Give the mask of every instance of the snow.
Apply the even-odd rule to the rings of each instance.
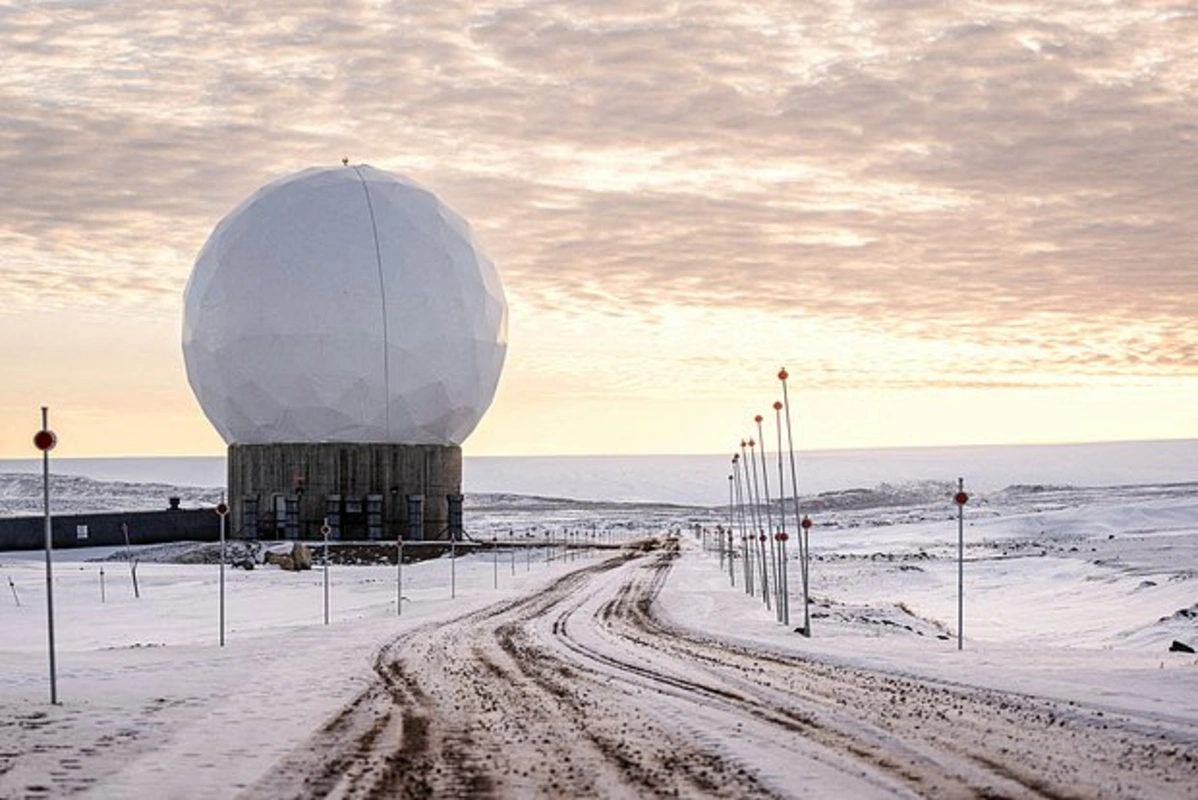
[[[0,796],[24,792],[29,786],[54,785],[53,795],[84,787],[108,797],[144,796],[151,787],[161,796],[223,797],[247,785],[370,681],[374,654],[384,642],[419,625],[464,614],[501,598],[537,588],[576,565],[573,561],[544,562],[544,551],[535,552],[536,565],[518,560],[514,577],[509,563],[501,564],[502,589],[494,590],[494,563],[480,554],[461,558],[456,566],[457,597],[451,597],[448,559],[404,566],[404,614],[395,614],[396,572],[394,567],[330,567],[330,625],[323,625],[323,575],[320,569],[294,574],[264,566],[251,571],[226,568],[226,647],[219,647],[219,567],[139,563],[140,599],[134,598],[128,567],[121,562],[95,561],[111,554],[108,550],[72,550],[55,554],[55,600],[59,706],[49,706],[43,555],[28,553],[0,554],[0,567],[18,588],[21,605],[5,604],[0,615],[6,645],[0,653],[0,708]],[[86,772],[73,775],[70,766],[82,751],[89,751]],[[101,602],[99,569],[105,569],[106,602]]]
[[[660,615],[671,624],[759,652],[805,655],[828,664],[1073,703],[1170,737],[1193,754],[1198,748],[1198,656],[1168,651],[1173,639],[1198,646],[1198,486],[1188,469],[1109,486],[1069,480],[1066,464],[1027,470],[1059,477],[1052,484],[1014,481],[975,494],[965,513],[964,650],[956,644],[956,512],[944,493],[954,485],[916,472],[911,480],[825,495],[812,532],[812,634],[808,639],[791,630],[802,619],[797,564],[790,555],[791,627],[782,626],[757,598],[744,594],[739,561],[733,587],[709,536],[692,532],[726,522],[728,509],[576,502],[498,495],[472,497],[471,523],[479,539],[511,535],[520,546],[570,530],[594,534],[581,542],[627,541],[652,532],[683,531],[683,549],[656,600]],[[257,786],[374,680],[376,657],[397,640],[503,601],[531,595],[612,551],[565,557],[562,548],[529,547],[404,565],[402,615],[396,614],[396,566],[330,566],[330,620],[323,625],[324,571],[290,573],[265,565],[251,571],[226,568],[227,644],[218,646],[218,566],[176,563],[179,549],[139,549],[137,599],[123,550],[65,550],[53,554],[59,706],[49,704],[44,553],[0,553],[0,796],[59,796],[86,789],[92,797],[226,797]],[[813,744],[800,755],[758,747],[750,720],[740,727],[719,704],[702,712],[647,683],[634,689],[651,725],[755,766],[754,777],[768,791],[792,795],[794,770],[804,769],[815,795],[901,795],[906,790],[879,778],[851,777],[837,758]],[[545,646],[611,655],[613,645],[594,630],[571,622],[572,639]],[[572,620],[597,613],[614,572],[578,602]],[[645,651],[621,656],[657,674],[679,669],[663,655]],[[548,616],[537,623],[545,637],[556,622]],[[1176,796],[1193,796],[1196,787],[1182,783]]]

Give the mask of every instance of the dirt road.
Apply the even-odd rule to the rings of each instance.
[[[247,796],[423,797],[974,797],[1198,797],[1198,741],[1193,724],[1183,720],[1136,718],[1057,701],[834,666],[812,660],[750,651],[672,628],[654,615],[654,601],[678,553],[677,542],[664,540],[583,567],[539,593],[409,633],[377,653],[377,681],[249,792]]]

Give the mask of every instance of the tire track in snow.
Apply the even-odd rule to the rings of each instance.
[[[569,573],[543,591],[408,633],[379,651],[374,668],[380,678],[250,791],[246,796],[357,797],[521,797],[766,796],[750,777],[727,773],[723,760],[673,735],[638,708],[628,708],[628,697],[527,640],[522,632],[558,604],[579,593],[585,596],[593,578],[645,557],[643,552],[630,552]]]
[[[1191,761],[1192,743],[1158,742],[1133,729],[1102,729],[1094,717],[1040,700],[837,666],[803,658],[754,651],[674,629],[654,615],[654,603],[677,554],[675,542],[663,551],[626,554],[573,571],[540,592],[410,632],[379,651],[375,665],[379,678],[248,796],[351,797],[734,797],[847,795],[964,798],[1015,797],[1192,797],[1198,784]]]
[[[1193,727],[1186,732],[1150,719],[1137,719],[1035,697],[945,684],[905,676],[837,666],[805,658],[755,651],[673,628],[654,615],[653,602],[678,551],[664,551],[640,587],[626,590],[600,611],[608,634],[635,647],[657,651],[693,670],[699,664],[709,680],[725,680],[748,695],[749,713],[764,717],[785,707],[810,726],[804,735],[837,751],[847,751],[905,781],[911,789],[925,796],[1102,797],[1198,797],[1198,754]]]
[[[552,632],[567,650],[598,669],[638,685],[652,686],[662,694],[692,705],[694,715],[710,717],[713,709],[741,721],[742,735],[752,739],[747,769],[773,775],[774,788],[781,794],[797,793],[813,762],[818,765],[815,779],[853,786],[853,794],[915,794],[932,797],[988,797],[1021,796],[1054,798],[1064,796],[992,771],[983,774],[950,751],[929,753],[902,738],[851,719],[831,719],[828,710],[765,686],[752,677],[762,669],[756,664],[723,663],[727,654],[711,646],[694,647],[680,653],[674,634],[656,626],[647,638],[645,622],[677,551],[670,547],[651,567],[621,586],[615,597],[602,604],[593,616],[611,636],[605,640],[575,636],[571,622],[579,607],[563,608],[552,622]],[[792,760],[791,769],[779,768],[777,746],[766,749],[765,745],[786,742],[782,749]],[[637,649],[653,651],[653,656],[637,658]],[[695,665],[705,665],[697,679]],[[754,750],[763,757],[753,760]]]

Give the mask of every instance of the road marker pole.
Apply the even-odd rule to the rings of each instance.
[[[48,407],[42,406],[41,411],[42,427],[35,435],[33,441],[36,448],[42,452],[43,460],[43,493],[44,515],[45,563],[47,597],[47,615],[50,689],[52,706],[58,704],[56,669],[56,656],[54,626],[52,561],[52,521],[50,509],[49,472],[49,452],[57,445],[57,437],[48,427]]]
[[[803,543],[802,550],[801,576],[804,588],[804,615],[805,621],[804,636],[811,637],[810,619],[809,610],[810,600],[808,591],[809,587],[810,531],[813,523],[809,516],[804,515],[801,522],[801,532],[800,537]]]
[[[728,561],[728,568],[731,586],[735,588],[734,556],[735,550],[735,542],[733,529],[729,529],[726,536],[726,541]]]
[[[762,478],[762,488],[764,493],[766,526],[764,532],[766,539],[764,547],[768,549],[767,568],[767,574],[771,575],[774,584],[773,603],[776,617],[780,619],[780,605],[778,601],[778,571],[776,545],[773,536],[774,532],[772,520],[771,497],[768,482],[767,448],[762,427],[763,416],[759,414],[754,417],[757,426],[758,434],[758,440],[761,446],[760,463]],[[767,599],[766,607],[770,609],[770,603]]]
[[[753,518],[750,500],[747,473],[747,457],[744,451],[745,443],[742,439],[741,446],[741,453],[733,458],[737,468],[736,472],[738,501],[740,505],[741,529],[741,539],[743,555],[744,581],[744,591],[750,596],[755,596],[753,556],[752,550],[749,546],[748,539],[752,529],[751,522]]]
[[[219,518],[220,541],[219,590],[219,646],[225,647],[225,614],[226,610],[225,599],[225,572],[226,550],[226,517],[229,510],[222,493],[221,499],[215,510]]]
[[[783,405],[785,413],[792,489],[792,500],[797,529],[796,536],[798,541],[801,578],[802,583],[804,616],[803,635],[810,637],[811,629],[809,610],[810,602],[808,580],[808,555],[807,551],[808,541],[806,531],[801,525],[799,509],[799,496],[797,488],[797,478],[787,382],[789,375],[785,368],[781,368],[777,376],[782,384],[783,396]]]
[[[136,571],[137,563],[131,551],[131,542],[127,523],[122,523],[122,529],[124,537],[127,561],[130,567],[132,585],[135,593],[135,600],[140,598],[139,586],[137,580]]]
[[[329,625],[329,536],[331,529],[326,516],[320,530],[323,537],[324,549],[323,567],[324,619],[324,624]]]
[[[783,623],[789,627],[789,579],[785,568],[782,573]],[[784,529],[777,534],[781,555],[784,565],[786,563],[787,555],[787,543],[789,535]]]
[[[758,550],[758,560],[760,587],[762,592],[762,600],[768,610],[772,608],[769,592],[768,563],[766,555],[764,528],[762,524],[762,513],[760,509],[761,497],[761,488],[758,478],[757,457],[755,449],[756,442],[751,437],[748,442],[752,474],[753,500],[754,506],[758,509],[757,518],[757,532],[754,536]],[[768,515],[768,504],[765,513]]]
[[[729,501],[728,509],[729,513],[729,530],[731,530],[733,524],[734,506],[734,479],[731,473],[728,477]],[[717,531],[719,539],[719,547],[720,569],[722,571],[724,567],[725,557],[725,544],[726,538],[722,531]]]
[[[958,477],[958,490],[954,497],[954,501],[958,508],[958,630],[957,643],[959,651],[963,649],[963,522],[964,507],[970,498],[964,490],[964,480]]]
[[[787,564],[785,552],[786,530],[786,519],[784,493],[784,478],[782,452],[782,435],[781,412],[783,405],[779,400],[773,403],[776,419],[777,443],[777,458],[780,516],[779,534],[783,537],[778,540],[779,557],[779,568],[777,584],[779,595],[779,619],[784,625],[789,625],[789,606]]]
[[[734,565],[737,551],[735,530],[739,526],[743,530],[741,523],[743,510],[739,477],[738,460],[739,456],[734,454],[731,460],[732,465],[736,499],[736,507],[733,525],[729,530],[728,539],[728,552],[730,581],[732,588],[736,587]]]

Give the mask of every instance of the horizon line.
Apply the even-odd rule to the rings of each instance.
[[[1020,448],[1109,446],[1124,444],[1198,443],[1198,436],[1172,438],[1087,440],[1040,442],[985,442],[921,445],[917,444],[895,445],[860,445],[837,447],[795,448],[796,453],[817,454],[871,451],[938,450]],[[495,459],[516,458],[525,459],[592,458],[684,458],[725,457],[727,453],[714,452],[664,453],[565,453],[463,454],[463,459]],[[227,454],[194,454],[146,454],[51,456],[51,460],[191,459],[208,458],[227,458]],[[0,456],[0,461],[41,461],[41,455],[32,454],[28,456]],[[776,452],[767,447],[764,452]]]

